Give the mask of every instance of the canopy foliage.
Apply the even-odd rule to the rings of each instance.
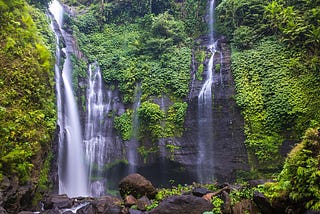
[[[47,20],[44,14],[29,6],[22,0],[13,0],[8,1],[0,0],[0,56],[1,62],[0,85],[0,175],[12,176],[17,174],[21,184],[29,180],[35,163],[32,161],[38,157],[44,157],[44,153],[50,144],[55,126],[55,111],[53,85],[52,56],[45,44],[49,38],[43,39],[38,30],[30,14],[38,16],[37,20]],[[44,35],[48,32],[48,25],[43,29]]]

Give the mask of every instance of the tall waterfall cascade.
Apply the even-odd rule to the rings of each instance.
[[[214,179],[227,180],[237,169],[246,169],[246,165],[242,164],[242,160],[246,161],[245,151],[242,144],[244,140],[241,115],[236,108],[236,104],[232,98],[234,94],[234,86],[230,66],[230,52],[225,43],[217,38],[214,31],[214,18],[215,0],[208,0],[208,9],[207,18],[209,31],[206,42],[207,55],[203,81],[195,81],[194,88],[187,111],[186,130],[182,137],[160,139],[158,145],[160,149],[158,154],[154,154],[146,164],[139,153],[139,123],[138,110],[140,106],[142,97],[142,84],[137,82],[132,109],[132,122],[131,139],[124,142],[114,130],[114,119],[126,111],[126,106],[122,103],[118,88],[105,86],[98,62],[89,64],[87,79],[81,79],[81,85],[85,85],[86,89],[81,96],[85,96],[85,106],[78,108],[72,85],[72,71],[71,54],[76,51],[71,36],[63,28],[63,20],[64,10],[58,0],[52,0],[49,8],[52,20],[52,29],[56,36],[56,55],[55,74],[59,135],[58,171],[59,179],[59,194],[66,194],[70,197],[87,196],[99,197],[118,188],[118,183],[120,179],[131,173],[140,173],[159,186],[171,180],[189,183],[194,181],[206,183]],[[163,111],[168,111],[168,106],[172,103],[164,94],[161,99],[155,98],[155,102],[160,105]],[[166,146],[169,142],[180,148],[171,153]],[[77,109],[82,109],[80,117]],[[65,44],[64,48],[60,47]]]
[[[209,40],[207,46],[208,51],[210,55],[205,72],[206,79],[199,93],[198,98],[198,111],[197,115],[198,119],[198,143],[197,172],[198,180],[201,182],[206,182],[210,180],[214,179],[214,157],[213,150],[214,152],[213,133],[213,116],[212,112],[213,106],[213,84],[223,84],[222,77],[222,53],[218,49],[218,40],[215,39],[213,27],[214,23],[214,14],[215,0],[209,0],[208,23],[209,32],[208,36]],[[220,54],[220,70],[217,72],[215,69],[215,65],[216,59]]]
[[[103,81],[99,65],[96,62],[89,65],[87,95],[85,133],[84,137],[86,158],[87,158],[89,177],[89,185],[90,195],[95,196],[101,196],[105,193],[106,179],[104,179],[104,165],[108,162],[107,158],[107,150],[112,142],[111,140],[107,138],[107,134],[111,129],[108,124],[109,120],[107,118],[109,113],[112,108],[112,91],[108,90],[106,94],[103,86]]]
[[[85,158],[83,148],[83,142],[78,109],[72,86],[72,66],[70,58],[70,52],[72,49],[71,45],[67,43],[66,34],[62,29],[63,23],[63,15],[64,11],[62,5],[57,0],[53,0],[49,8],[52,15],[52,28],[56,36],[56,53],[55,76],[57,97],[58,119],[57,123],[60,129],[59,136],[59,157],[58,164],[59,186],[59,194],[66,194],[70,197],[84,196],[88,196],[87,174],[87,170],[84,163]],[[61,70],[60,68],[61,58],[61,51],[63,51],[65,55],[65,59]],[[59,45],[62,38],[66,41],[66,47],[61,50]]]

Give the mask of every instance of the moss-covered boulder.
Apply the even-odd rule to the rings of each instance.
[[[146,178],[139,174],[136,173],[134,174],[129,175],[121,180],[119,184],[119,190],[122,197],[123,197],[127,195],[131,195],[135,197],[135,198],[139,198],[143,196],[147,196],[149,199],[153,199],[157,193],[156,189],[149,180],[146,179]]]

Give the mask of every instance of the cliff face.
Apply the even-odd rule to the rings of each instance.
[[[214,59],[216,64],[221,64],[221,72],[214,72],[214,79],[218,80],[212,87],[213,94],[212,111],[212,133],[207,133],[201,137],[210,138],[206,146],[208,151],[207,157],[212,157],[213,167],[208,164],[209,160],[205,160],[203,164],[199,166],[199,129],[203,129],[206,127],[199,127],[198,110],[198,95],[204,82],[196,80],[192,84],[185,121],[185,130],[182,137],[160,139],[157,144],[158,148],[157,152],[148,154],[146,160],[138,153],[137,165],[134,167],[138,173],[142,174],[152,181],[157,186],[170,186],[172,181],[176,183],[191,183],[195,181],[202,181],[199,177],[199,169],[203,170],[202,173],[221,182],[231,182],[235,180],[238,171],[249,171],[247,152],[244,143],[245,138],[243,127],[243,118],[233,98],[235,91],[233,78],[230,66],[230,50],[226,43],[219,44],[223,56],[222,61],[219,55]],[[115,189],[118,181],[121,177],[126,175],[130,171],[129,166],[121,162],[108,169],[107,177],[110,189]],[[163,110],[169,107],[171,102],[169,98],[163,98],[154,100]],[[171,150],[167,145],[172,145]]]
[[[106,168],[104,172],[108,187],[115,189],[120,178],[124,176],[133,169],[144,175],[151,180],[158,186],[165,185],[170,185],[170,179],[178,183],[191,183],[194,181],[199,181],[199,167],[201,172],[221,181],[230,181],[234,180],[236,171],[248,169],[246,151],[243,144],[244,140],[243,129],[243,120],[237,107],[233,99],[234,91],[234,85],[232,75],[230,69],[230,52],[225,43],[222,43],[220,48],[223,56],[221,63],[218,53],[214,60],[216,64],[221,64],[221,69],[221,73],[214,70],[214,77],[217,81],[212,85],[213,97],[212,108],[211,112],[213,129],[200,137],[210,139],[205,146],[207,151],[206,157],[210,157],[210,161],[206,160],[199,166],[199,132],[203,127],[199,126],[198,110],[198,96],[204,81],[194,80],[191,86],[191,91],[188,101],[189,107],[187,111],[185,122],[185,131],[182,137],[176,138],[173,137],[160,139],[156,144],[146,142],[156,151],[138,151],[138,146],[135,150],[137,158],[135,163],[130,165],[127,160],[129,151],[132,141],[124,142],[119,138],[118,133],[113,130],[113,120],[115,115],[121,115],[125,111],[124,104],[121,103],[121,95],[116,90],[112,91],[112,109],[107,114],[108,133],[104,133],[111,143],[106,145],[105,160]],[[78,79],[78,102],[82,120],[82,128],[85,129],[86,117],[85,111],[86,109],[85,104],[86,88],[89,82],[85,76]],[[162,94],[161,98],[151,97],[152,102],[158,104],[162,111],[166,112],[174,102],[167,95]],[[87,62],[86,57],[79,50],[77,42],[71,35],[68,35],[65,42],[69,44],[73,49],[74,54],[79,60],[83,59]],[[133,109],[132,106],[127,105],[125,109]],[[143,152],[148,152],[145,158]],[[206,164],[213,161],[213,165]],[[104,91],[108,94],[108,88]],[[67,32],[73,33],[70,29]]]
[[[213,157],[213,169],[207,169],[206,160],[204,163],[204,172],[211,173],[213,172],[214,178],[220,181],[230,181],[234,180],[236,171],[241,170],[249,170],[247,154],[244,142],[243,119],[233,97],[235,94],[234,82],[230,66],[230,50],[226,43],[221,43],[221,50],[223,57],[221,65],[221,74],[214,70],[213,78],[218,80],[212,86],[213,95],[212,112],[212,129],[213,133],[206,133],[204,137],[211,137],[206,146],[206,148],[213,151],[207,155]],[[177,139],[177,144],[182,148],[175,153],[175,160],[193,170],[197,168],[198,151],[199,129],[203,129],[207,127],[199,127],[199,122],[197,117],[198,111],[198,95],[201,88],[201,82],[196,81],[193,88],[186,118],[185,127],[186,131],[182,137]],[[214,58],[215,63],[220,63],[220,58]]]

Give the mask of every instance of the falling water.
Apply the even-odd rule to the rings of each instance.
[[[129,173],[133,173],[136,172],[136,168],[138,157],[137,151],[138,147],[138,137],[139,125],[138,108],[140,107],[141,101],[141,93],[142,95],[141,87],[141,83],[138,83],[136,87],[135,98],[133,108],[133,120],[132,135],[132,139],[128,142],[127,159],[128,157],[129,167]]]
[[[210,45],[209,46],[215,43],[214,35],[214,31],[213,27],[214,23],[214,14],[215,0],[208,0],[210,1],[209,4],[209,27],[208,25],[209,29],[209,40],[210,38],[209,43]]]
[[[58,1],[54,0],[50,5],[49,9],[58,25],[57,29],[52,23],[52,27],[55,33],[57,45],[56,52],[55,76],[57,91],[58,124],[60,128],[59,139],[59,161],[58,165],[59,181],[59,194],[67,194],[69,197],[84,196],[88,195],[87,189],[86,172],[84,161],[84,156],[82,146],[82,138],[81,129],[77,105],[75,99],[72,88],[72,66],[70,58],[70,52],[71,48],[66,41],[66,48],[62,49],[66,57],[64,62],[62,72],[59,67],[61,58],[59,44],[60,40],[59,36],[61,32],[62,37],[66,40],[65,32],[62,29],[64,11],[61,5]]]
[[[213,29],[214,19],[214,0],[210,0],[209,5],[209,43],[207,47],[211,54],[210,58],[209,58],[206,70],[206,80],[202,87],[200,92],[198,96],[198,149],[197,172],[199,181],[203,182],[207,181],[213,177],[214,170],[213,147],[213,123],[212,125],[213,119],[212,111],[213,105],[213,92],[212,94],[213,83],[216,81],[213,74],[214,70],[214,58],[217,51],[217,41],[215,41]]]
[[[109,141],[106,136],[108,131],[108,114],[111,109],[112,91],[110,90],[108,91],[105,97],[103,83],[100,68],[97,63],[93,63],[89,65],[89,78],[87,92],[87,104],[86,108],[87,114],[87,120],[85,130],[85,135],[86,155],[88,163],[89,181],[90,195],[95,196],[101,196],[105,191],[105,179],[103,179],[103,174],[104,166],[107,161],[106,158],[108,143]]]

